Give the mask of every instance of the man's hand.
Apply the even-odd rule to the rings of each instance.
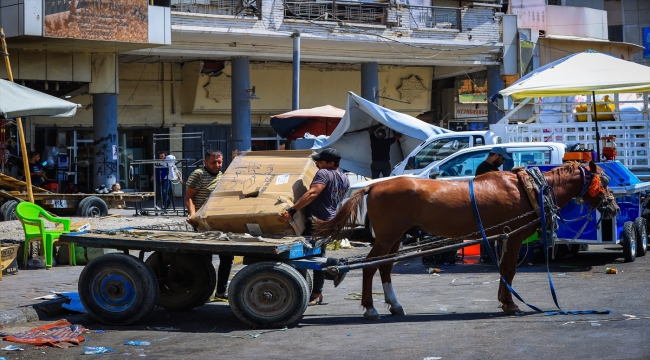
[[[279,219],[280,222],[289,223],[290,223],[293,218],[288,212],[287,210],[283,210]]]

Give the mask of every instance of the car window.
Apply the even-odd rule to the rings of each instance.
[[[510,153],[512,158],[510,167],[507,160],[504,164],[504,170],[510,170],[514,167],[520,166],[535,165],[542,165],[551,163],[551,150],[547,148],[545,149],[529,149],[515,150]]]
[[[460,150],[467,148],[469,145],[470,140],[469,136],[461,136],[463,137],[458,137],[435,140],[428,144],[417,153],[414,158],[414,165],[411,169],[422,169],[436,161],[442,160]]]
[[[453,158],[443,164],[440,164],[440,172],[439,177],[462,176],[474,176],[477,166],[488,157],[489,150],[482,150],[480,151],[475,151],[460,155]]]

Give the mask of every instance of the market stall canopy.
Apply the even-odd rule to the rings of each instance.
[[[570,55],[539,68],[523,77],[507,88],[498,92],[504,96],[510,96],[515,99],[531,97],[567,96],[596,93],[600,94],[625,93],[645,92],[650,91],[650,67],[642,65],[606,54],[592,51],[588,51]]]
[[[370,168],[371,158],[370,141],[368,129],[375,125],[382,125],[392,130],[388,135],[392,137],[395,131],[403,135],[401,139],[391,147],[390,161],[393,166],[402,161],[416,147],[423,141],[434,135],[449,132],[450,130],[438,127],[420,120],[414,117],[385,108],[364,99],[349,91],[347,106],[345,114],[336,128],[329,137],[323,136],[316,138],[312,149],[334,148],[340,151],[342,158],[340,167],[344,169],[367,177],[371,176]]]
[[[0,117],[13,118],[32,116],[71,117],[76,114],[77,104],[28,88],[6,80],[0,79]]]
[[[279,136],[292,140],[303,137],[306,132],[316,136],[321,135],[330,135],[340,121],[346,111],[329,105],[324,106],[308,109],[300,109],[271,117],[270,123]]]

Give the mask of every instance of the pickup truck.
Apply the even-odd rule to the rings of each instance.
[[[391,176],[407,174],[420,174],[424,169],[436,164],[451,155],[463,149],[484,145],[493,145],[502,143],[501,137],[491,131],[465,131],[463,132],[454,132],[439,134],[431,137],[423,142],[417,147],[401,162],[396,165],[391,172]]]
[[[542,143],[536,142],[532,143],[515,143],[486,145],[467,148],[459,151],[438,162],[433,162],[416,174],[412,173],[398,176],[413,176],[423,178],[433,178],[443,180],[469,180],[475,176],[476,167],[485,160],[493,147],[498,146],[504,147],[512,159],[507,161],[502,165],[501,170],[509,170],[516,166],[562,164],[562,159],[566,151],[566,144],[551,142]],[[361,189],[376,182],[391,180],[392,176],[358,183],[351,185],[342,202],[346,201],[356,190]],[[366,227],[373,235],[370,222],[368,221],[365,204],[357,216],[357,225]]]

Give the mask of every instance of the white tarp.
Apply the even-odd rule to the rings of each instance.
[[[315,139],[312,149],[335,148],[342,154],[341,168],[367,177],[371,176],[370,166],[371,160],[370,140],[368,129],[372,126],[380,124],[402,134],[402,138],[391,147],[391,162],[393,166],[402,161],[416,147],[423,141],[434,135],[449,132],[449,130],[432,125],[408,115],[385,108],[364,99],[349,91],[347,107],[345,114],[336,128],[329,137],[321,136]],[[389,136],[393,135],[392,131]]]
[[[587,95],[593,92],[597,94],[650,92],[650,67],[642,65],[606,54],[594,52],[583,52],[568,56],[539,68],[520,79],[507,88],[498,92],[504,96],[510,96],[516,99],[532,97]]]
[[[0,117],[13,118],[32,116],[73,117],[76,114],[77,104],[22,86],[6,80],[0,79]]]

